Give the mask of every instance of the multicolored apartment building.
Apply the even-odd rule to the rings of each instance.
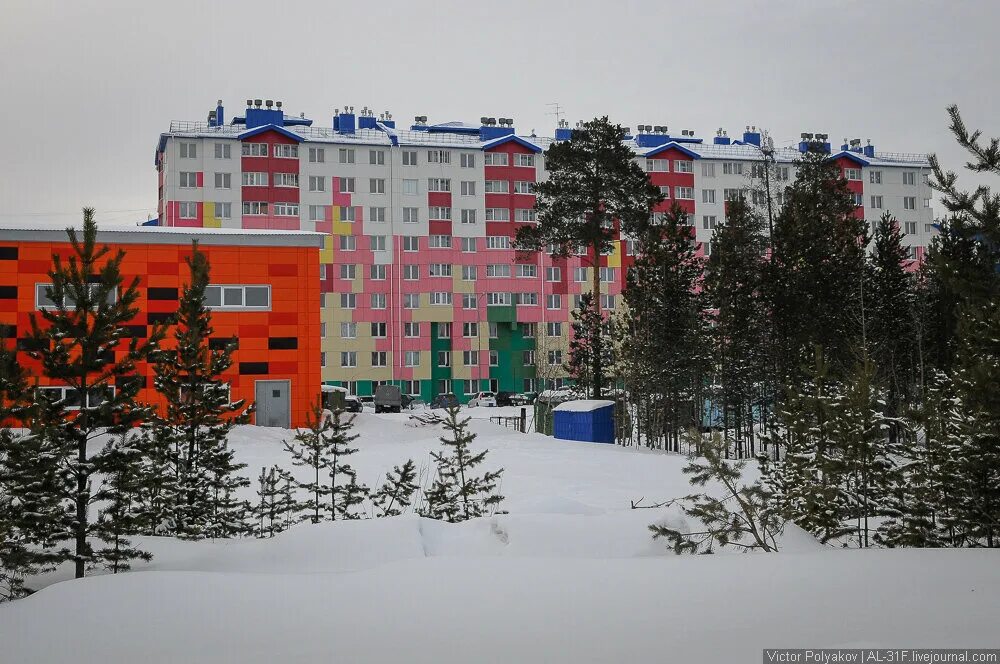
[[[324,382],[346,386],[359,395],[371,394],[377,384],[389,381],[426,400],[450,391],[464,398],[480,390],[529,391],[563,382],[572,308],[590,287],[593,268],[600,271],[602,306],[616,307],[633,254],[633,242],[618,234],[611,254],[595,257],[584,251],[566,259],[515,252],[512,245],[518,227],[535,223],[533,183],[545,179],[544,150],[554,141],[569,139],[572,129],[563,120],[552,138],[517,135],[511,119],[483,117],[478,125],[455,122],[430,124],[420,115],[408,129],[398,128],[390,114],[339,108],[326,128],[302,116],[288,116],[278,101],[248,100],[245,112],[227,122],[221,100],[205,122],[175,122],[161,136],[154,156],[159,178],[159,224],[169,227],[314,231],[323,235],[318,278],[322,293],[320,361]],[[627,139],[637,161],[667,197],[658,214],[676,202],[691,215],[700,252],[710,252],[712,231],[725,220],[725,202],[741,196],[755,204],[779,209],[801,153],[818,142],[842,172],[856,198],[858,214],[873,223],[887,210],[899,218],[912,259],[918,260],[934,233],[927,155],[878,152],[855,138],[834,150],[824,134],[803,134],[800,144],[773,148],[758,129],[748,126],[738,140],[720,129],[707,141],[686,130],[672,134],[666,126],[641,125]]]
[[[139,278],[138,314],[126,325],[129,336],[146,338],[155,324],[168,323],[177,310],[180,293],[191,277],[185,258],[190,257],[194,239],[211,264],[211,279],[205,299],[213,311],[214,332],[209,347],[227,344],[235,336],[237,343],[233,365],[223,376],[230,388],[230,399],[256,402],[255,423],[268,426],[305,426],[307,413],[320,397],[320,299],[319,252],[324,238],[314,233],[238,229],[131,227],[101,227],[96,241],[110,247],[109,256],[125,251],[121,269],[124,284]],[[26,351],[30,343],[30,314],[53,304],[47,295],[54,255],[67,259],[73,252],[65,230],[34,225],[3,223],[0,232],[0,337],[16,341],[18,348]],[[18,352],[17,360],[39,379],[40,389],[56,390],[72,404],[91,397],[71,394],[67,388],[41,377],[40,362]],[[146,403],[162,406],[162,398],[153,386],[153,368],[148,362],[137,365],[137,377],[142,383],[138,398]],[[173,344],[170,328],[161,346],[168,349]]]

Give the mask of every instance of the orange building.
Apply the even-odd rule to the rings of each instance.
[[[119,248],[126,252],[121,268],[124,285],[139,277],[139,314],[127,325],[130,335],[147,336],[153,324],[167,322],[178,307],[178,298],[190,275],[185,257],[190,256],[193,239],[210,262],[211,276],[206,301],[213,310],[214,333],[210,345],[222,345],[235,335],[238,344],[233,365],[224,377],[231,387],[231,400],[244,399],[257,404],[256,423],[264,426],[304,427],[307,413],[320,394],[320,297],[319,250],[323,245],[322,234],[259,230],[144,227],[100,227],[97,243],[109,245],[112,256]],[[46,288],[54,254],[66,258],[73,253],[65,230],[6,224],[0,226],[0,331],[6,339],[16,338],[22,350],[30,333],[30,314],[47,305]],[[153,385],[152,366],[142,363],[137,370],[144,380],[138,398],[148,404],[162,402]],[[19,352],[18,359],[35,377],[40,374],[39,363]],[[168,328],[166,347],[170,346],[172,328]],[[46,378],[39,378],[39,385],[48,386]]]

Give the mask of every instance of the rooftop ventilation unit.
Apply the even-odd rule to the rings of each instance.
[[[247,99],[246,101],[246,105],[248,108],[253,106],[253,100],[251,99]]]
[[[282,107],[282,102],[280,101],[275,101],[275,106],[277,109],[281,109]]]
[[[254,105],[256,108],[260,108],[262,105],[262,100],[260,99],[255,99],[254,101]]]

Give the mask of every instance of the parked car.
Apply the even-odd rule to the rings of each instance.
[[[459,405],[458,397],[452,393],[444,393],[436,396],[432,401],[430,407],[433,409],[445,409]]]
[[[344,398],[344,409],[349,412],[360,413],[363,409],[362,399],[353,395],[349,395]]]
[[[496,394],[496,402],[497,406],[501,407],[513,405],[513,399],[516,395],[509,391],[498,391]]]
[[[516,406],[532,405],[537,397],[537,393],[533,392],[524,392],[526,393],[513,394],[510,399],[510,404]],[[498,404],[499,406],[499,399]]]
[[[399,413],[403,405],[403,401],[401,391],[399,387],[394,385],[379,385],[376,390],[374,397],[375,413],[388,412]]]
[[[496,407],[497,405],[496,395],[492,392],[486,391],[475,393],[468,403],[469,407]]]

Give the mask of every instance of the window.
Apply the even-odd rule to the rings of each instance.
[[[402,193],[408,195],[414,195],[418,194],[418,181],[415,179],[402,179]]]
[[[433,263],[428,265],[429,273],[429,277],[452,277],[452,265],[449,263]]]
[[[514,165],[520,167],[535,167],[535,158],[533,154],[515,154],[515,161]]]
[[[372,149],[374,150],[369,150],[369,165],[385,165],[385,150],[376,150]]]
[[[326,264],[320,264],[320,280],[326,280],[327,278],[327,271],[328,265]]]
[[[904,230],[905,234],[910,235],[915,235],[917,232],[917,226],[916,222],[904,222]]]
[[[241,147],[241,152],[242,156],[265,157],[268,155],[268,145],[265,143],[243,143]]]
[[[501,277],[505,278],[509,278],[511,274],[510,269],[510,264],[505,263],[503,264],[488,264],[486,267],[486,277],[489,278]]]
[[[386,331],[387,327],[385,322],[374,322],[370,324],[370,336],[374,338],[386,338]]]
[[[180,218],[185,219],[197,219],[197,202],[178,202],[178,213]],[[247,207],[245,203],[243,207]],[[265,212],[266,214],[266,207]]]
[[[460,181],[460,192],[462,196],[476,196],[476,181]]]
[[[339,235],[339,246],[340,250],[345,251],[352,251],[356,250],[356,237],[352,235]]]
[[[403,251],[411,252],[415,252],[419,250],[419,238],[416,236],[403,236],[402,241]]]
[[[783,166],[779,167],[777,165],[774,169],[775,173],[775,178],[778,180],[789,180],[789,169],[787,166]]]
[[[905,210],[915,210],[915,197],[903,197],[903,206]]]
[[[419,308],[419,294],[415,293],[409,294],[404,294],[403,299],[403,307],[406,309],[415,309]]]
[[[521,292],[516,294],[515,304],[523,306],[538,306],[538,296],[537,292]]]
[[[934,224],[930,223],[926,223],[925,225],[924,223],[924,232],[928,234],[930,234],[934,232]]]
[[[214,184],[215,188],[220,189],[231,189],[231,173],[214,173]]]
[[[562,364],[562,350],[549,350],[548,353],[548,362],[549,366],[557,366]]]
[[[574,281],[580,283],[587,282],[587,267],[574,267]]]
[[[674,189],[675,198],[681,200],[694,200],[693,188],[689,187],[675,186]]]
[[[614,295],[606,294],[601,294],[601,306],[603,310],[613,310],[615,307],[616,300]]]
[[[406,280],[416,281],[419,280],[419,266],[414,264],[405,264],[402,266],[403,270],[403,279]]]
[[[451,339],[452,323],[438,323],[438,335],[437,335],[439,339]]]
[[[373,235],[369,237],[370,241],[370,247],[372,251],[387,251],[387,240],[386,236],[382,235]]]
[[[387,367],[387,351],[377,351],[375,352],[371,352],[371,367]]]
[[[462,265],[462,279],[465,281],[475,281],[477,278],[477,266],[473,265]]]
[[[352,280],[356,278],[356,264],[340,264],[340,279]]]
[[[182,188],[197,188],[197,172],[179,172],[180,184],[178,185]]]
[[[561,267],[546,267],[546,282],[557,282],[561,281]]]
[[[357,334],[357,323],[353,322],[342,322],[340,326],[341,330],[340,334],[341,338],[347,339],[351,339],[356,338]]]
[[[702,176],[707,177],[715,177],[715,164],[713,163],[703,162],[701,165],[701,172]]]
[[[404,351],[404,367],[416,367],[420,365],[420,351]]]
[[[548,294],[546,297],[546,308],[550,310],[556,310],[561,308],[562,304],[561,295],[559,294]]]
[[[369,207],[369,215],[368,222],[386,222],[386,207]]]
[[[450,151],[444,150],[428,150],[427,157],[428,163],[450,163]]]
[[[728,188],[724,190],[724,199],[726,202],[739,200],[741,201],[744,200],[745,194],[745,190],[737,188]]]
[[[463,351],[463,366],[477,366],[479,363],[479,351],[471,350]]]
[[[325,149],[323,148],[310,147],[308,151],[308,161],[311,163],[325,163]]]
[[[461,383],[463,394],[469,395],[474,394],[477,390],[477,381],[465,379],[461,381]]]
[[[607,283],[614,282],[616,277],[616,269],[612,267],[599,267],[599,277],[601,282]]]
[[[668,171],[668,160],[662,159],[646,159],[646,166],[645,170],[648,172],[664,172]]]
[[[357,351],[343,351],[340,353],[341,359],[340,366],[346,368],[357,367]]]
[[[356,309],[356,293],[340,293],[340,304],[341,308],[346,309]]]
[[[525,366],[535,366],[535,350],[527,350],[522,352],[522,364]]]
[[[486,294],[487,306],[509,306],[512,302],[512,295],[508,292],[490,292]]]
[[[412,338],[416,338],[420,336],[420,322],[404,322],[403,326],[404,328],[404,337]]]
[[[716,229],[717,218],[715,215],[703,215],[703,229]]]
[[[402,210],[402,221],[405,223],[417,223],[419,220],[419,209],[415,207],[404,207]]]
[[[227,143],[215,143],[214,145],[215,159],[231,159],[231,144]]]
[[[881,184],[882,180],[882,172],[879,170],[870,170],[869,175],[870,183],[875,184]]]
[[[461,209],[461,224],[476,224],[476,209]]]
[[[383,264],[374,264],[370,266],[370,279],[379,281],[386,280],[387,276],[387,267]],[[384,236],[377,236],[382,238],[384,242]]]
[[[308,187],[310,192],[325,192],[325,177],[319,176],[309,176],[308,183]]]
[[[442,367],[451,367],[451,353],[448,351],[437,351],[437,366]]]
[[[509,193],[509,181],[505,180],[486,180],[484,184],[484,193]]]
[[[863,206],[863,194],[859,193],[853,193],[852,198],[854,205],[859,207]]]
[[[861,181],[861,169],[857,168],[846,168],[844,172],[845,174],[845,179],[851,181]]]
[[[351,177],[340,177],[339,180],[339,189],[340,193],[355,193],[355,178]]]
[[[275,203],[273,209],[274,216],[299,216],[299,205],[296,203]]]
[[[546,322],[546,336],[551,337],[558,337],[562,335],[562,322]]]
[[[738,162],[723,162],[723,175],[743,175],[743,164]]]
[[[356,208],[352,206],[340,206],[340,221],[348,222],[352,223],[356,221]]]
[[[702,203],[716,203],[716,190],[702,190]]]
[[[912,171],[902,171],[902,181],[904,185],[916,185],[916,173]]]
[[[711,241],[707,241],[702,244],[705,257],[706,256],[710,256],[712,251],[712,245]]]
[[[325,221],[325,213],[324,206],[318,205],[309,205],[309,221]]]
[[[269,285],[208,285],[205,291],[205,306],[215,309],[254,309],[263,310],[270,309],[271,303],[271,291]]]
[[[355,150],[352,148],[339,148],[338,153],[339,163],[344,164],[351,164],[355,163]]]
[[[477,251],[476,244],[476,238],[472,237],[464,237],[460,238],[461,242],[461,251],[464,253],[474,253]]]
[[[385,194],[385,179],[381,178],[370,178],[369,181],[369,185],[370,193],[375,194]]]
[[[460,153],[460,167],[467,168],[475,168],[475,153]]]
[[[180,142],[179,145],[179,152],[180,158],[197,158],[197,143]]]
[[[537,266],[533,264],[518,264],[516,267],[516,276],[519,278],[535,278],[537,275]]]
[[[931,199],[929,198],[924,198],[923,201],[923,207],[926,208],[930,208],[931,206]]]
[[[89,389],[86,394],[86,404],[82,404],[80,391],[68,386],[45,386],[36,388],[36,392],[39,397],[51,402],[62,401],[65,410],[79,410],[82,406],[89,409],[96,408],[115,395],[117,389],[113,386],[105,386]]]
[[[673,164],[674,166],[674,172],[681,173],[693,173],[693,161],[689,160],[674,160]]]
[[[509,208],[486,208],[485,215],[485,221],[500,221],[504,222],[509,221]]]
[[[448,178],[428,178],[428,192],[451,192],[450,182],[452,181]]]
[[[429,248],[451,248],[452,245],[451,241],[452,239],[450,235],[429,235]]]
[[[262,202],[244,201],[242,205],[242,211],[243,215],[268,215],[268,202]]]
[[[321,352],[320,355],[320,363],[321,367],[326,367],[327,363],[326,352]]]
[[[232,215],[232,203],[228,202],[225,203],[217,202],[214,205],[214,209],[215,217],[219,219],[231,219]]]
[[[299,183],[297,173],[274,173],[274,186],[279,187],[298,187]]]
[[[766,168],[764,164],[751,164],[751,178],[764,178],[766,172]]]
[[[478,297],[474,294],[463,294],[462,301],[463,309],[468,310],[473,310],[478,308]]]
[[[520,194],[533,194],[534,182],[528,181],[514,181],[514,192]]]
[[[370,296],[370,308],[374,310],[384,310],[387,306],[387,298],[385,293],[372,293]]]
[[[874,209],[883,209],[883,199],[881,195],[872,195],[870,198],[870,207]]]
[[[429,206],[429,219],[442,220],[450,220],[452,217],[452,211],[451,207],[437,206]]]
[[[478,323],[474,322],[464,322],[463,325],[463,337],[468,338],[473,338],[478,336]]]
[[[625,240],[625,254],[628,256],[636,256],[636,240]]]
[[[527,338],[534,338],[537,334],[537,323],[521,323],[522,337]]]
[[[242,182],[243,186],[267,186],[268,182],[268,173],[264,172],[244,172],[242,175]]]
[[[54,285],[50,283],[35,283],[35,300],[36,309],[40,310],[45,309],[55,308],[56,302],[48,296],[49,290]],[[74,303],[72,298],[68,292],[64,292],[63,304],[68,309],[75,309]],[[100,284],[90,284],[88,289],[90,297],[95,298],[99,296],[100,288]],[[106,304],[113,304],[117,298],[117,288],[113,288],[106,298]]]
[[[484,154],[484,165],[489,166],[509,166],[508,153],[492,153],[488,152]]]
[[[276,144],[274,147],[274,157],[279,158],[298,158],[298,146],[291,144]]]
[[[402,153],[402,162],[404,166],[417,166],[417,151],[407,151],[403,150]]]
[[[529,223],[536,221],[536,214],[534,208],[523,208],[521,209],[515,209],[515,221]]]
[[[489,366],[494,367],[499,366],[499,356],[498,351],[494,350],[490,350],[488,353],[489,362]]]

